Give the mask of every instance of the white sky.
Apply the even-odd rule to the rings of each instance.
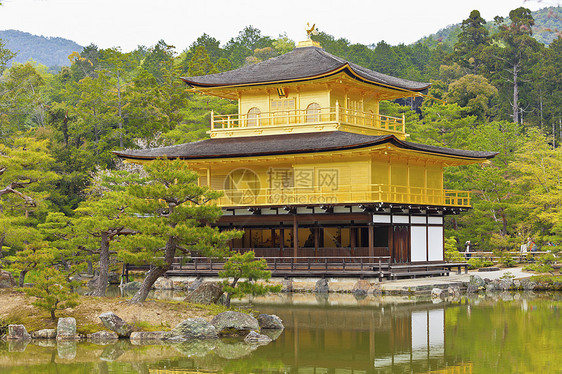
[[[0,29],[14,29],[38,35],[61,37],[72,40],[83,46],[94,43],[103,48],[120,46],[124,52],[135,49],[137,45],[151,46],[161,39],[175,46],[178,52],[186,48],[201,34],[206,33],[225,43],[247,25],[252,25],[262,31],[262,35],[274,37],[284,33],[297,42],[305,39],[304,28],[307,22],[315,23],[319,29],[338,38],[343,37],[354,43],[371,44],[383,40],[392,45],[403,43],[408,44],[468,17],[471,10],[478,9],[486,20],[492,20],[496,15],[507,16],[510,10],[523,6],[533,10],[562,4],[562,0],[342,0],[283,0],[274,2],[265,0],[3,0],[0,9]]]

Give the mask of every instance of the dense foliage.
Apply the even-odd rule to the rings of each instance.
[[[147,170],[155,176],[163,171],[169,174],[158,177],[162,185],[141,181],[114,182],[113,188],[100,188],[99,177],[121,167],[112,150],[177,144],[206,138],[211,110],[225,115],[237,111],[237,103],[189,92],[178,77],[219,72],[262,61],[290,51],[295,43],[284,35],[274,39],[249,26],[223,46],[213,37],[203,33],[189,48],[180,53],[163,41],[125,53],[116,48],[100,49],[93,44],[69,55],[70,66],[53,73],[33,62],[5,67],[11,53],[0,44],[0,258],[24,282],[25,276],[47,262],[57,266],[67,279],[90,259],[107,269],[117,258],[152,264],[161,270],[170,264],[153,262],[172,244],[175,249],[169,257],[194,245],[223,254],[226,237],[200,224],[205,220],[210,222],[218,218],[218,210],[192,206],[219,196],[209,191],[197,190],[192,173],[181,171],[181,178],[164,168]],[[562,38],[554,39],[548,47],[532,38],[534,19],[526,8],[512,10],[509,21],[496,18],[495,29],[488,28],[476,9],[462,22],[453,46],[420,44],[392,46],[383,42],[368,47],[323,33],[315,36],[326,51],[381,73],[433,83],[429,94],[440,100],[382,103],[381,112],[390,115],[405,114],[411,141],[448,147],[500,152],[489,164],[448,168],[446,178],[447,188],[472,191],[473,210],[447,219],[448,241],[448,252],[470,239],[475,249],[503,251],[517,249],[531,236],[538,246],[556,249],[562,242],[562,89]],[[130,185],[125,203],[109,193],[123,193],[125,185]],[[137,235],[121,236],[123,226],[135,231]],[[134,212],[121,222],[126,204]],[[152,217],[137,222],[134,215]],[[45,261],[45,251],[57,254]],[[181,179],[186,186],[173,185]],[[152,202],[142,207],[140,200]],[[201,236],[194,241],[194,230]]]

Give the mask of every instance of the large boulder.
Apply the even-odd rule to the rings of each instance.
[[[112,331],[113,331],[119,335],[119,337],[125,337],[123,338],[129,337],[132,331],[132,327],[119,317],[112,312],[107,312],[100,315],[99,317],[105,327]]]
[[[260,314],[257,318],[258,323],[260,328],[263,329],[280,329],[280,330],[284,329],[284,326],[281,319],[277,316],[276,315]]]
[[[213,304],[217,302],[223,293],[222,286],[216,283],[212,282],[204,282],[197,288],[193,291],[189,293],[185,300],[186,302],[198,304]]]
[[[34,339],[55,339],[57,335],[57,333],[55,329],[41,329],[43,330],[38,330],[31,333],[31,337]]]
[[[480,276],[472,274],[470,277],[469,285],[472,285],[476,287],[477,288],[486,286],[486,283]]]
[[[112,342],[118,339],[119,339],[119,337],[117,333],[108,331],[100,331],[87,335],[87,339],[92,342],[97,343]]]
[[[179,324],[173,329],[171,331],[172,336],[182,337],[187,340],[192,339],[213,339],[218,337],[215,327],[204,319],[202,318],[190,318],[183,321]]]
[[[244,339],[244,341],[248,344],[264,345],[269,343],[273,340],[271,338],[265,335],[262,335],[254,331],[251,331]]]
[[[14,278],[10,272],[2,270],[0,270],[0,288],[12,288],[16,286],[17,284]]]
[[[319,293],[329,293],[329,285],[327,279],[324,278],[317,281],[315,287],[314,292]]]
[[[59,318],[57,325],[57,334],[56,339],[59,341],[70,340],[74,340],[79,339],[79,335],[77,335],[76,330],[76,322],[75,318],[71,317],[66,317],[64,318]]]
[[[259,331],[259,325],[257,320],[253,317],[247,314],[231,311],[227,311],[219,314],[212,319],[211,323],[215,328],[219,336],[246,336],[251,330]]]
[[[8,332],[6,336],[7,341],[8,340],[27,340],[31,339],[31,336],[27,331],[24,325],[18,324],[11,324],[13,325],[8,325]]]

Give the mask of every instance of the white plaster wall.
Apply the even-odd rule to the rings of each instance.
[[[443,226],[430,226],[428,229],[428,236],[429,252],[428,250],[429,256],[428,261],[443,261],[443,248],[444,250],[443,241]]]
[[[426,228],[425,226],[411,226],[410,234],[411,234],[411,262],[422,261],[427,261],[426,254],[427,253]]]

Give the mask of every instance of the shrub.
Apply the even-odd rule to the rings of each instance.
[[[78,304],[76,300],[79,296],[73,292],[72,288],[73,284],[69,283],[65,275],[54,268],[45,268],[38,274],[33,288],[26,288],[24,291],[29,295],[38,298],[31,304],[49,312],[52,320],[56,321],[55,311],[75,306]]]
[[[479,268],[488,267],[493,265],[493,262],[488,260],[485,260],[481,258],[471,258],[466,262],[468,262],[470,269],[474,269]]]
[[[542,255],[538,258],[537,262],[524,267],[524,270],[528,270],[543,273],[553,272],[552,264],[556,261],[555,255],[551,253],[547,253]]]
[[[271,277],[271,273],[267,268],[267,262],[263,259],[256,259],[253,250],[243,254],[235,253],[228,259],[224,265],[224,270],[219,273],[219,277],[228,279],[223,282],[223,289],[227,294],[226,307],[230,306],[231,297],[240,298],[246,295],[263,295],[269,292],[279,292],[282,286],[277,286],[257,283],[256,280],[263,280],[267,281]],[[232,282],[228,281],[232,278]]]
[[[510,255],[508,253],[502,252],[500,259],[500,263],[505,267],[514,267],[517,263],[517,261]]]
[[[448,262],[464,262],[465,260],[464,256],[458,251],[457,246],[457,241],[455,237],[445,238],[444,248],[445,246],[445,260]]]

